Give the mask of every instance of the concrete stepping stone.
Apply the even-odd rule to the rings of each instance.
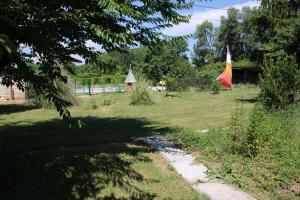
[[[207,194],[212,200],[255,200],[255,198],[244,192],[240,191],[236,189],[231,186],[222,183],[216,182],[208,182],[206,183],[202,183],[193,185],[193,188],[198,192]]]
[[[167,159],[170,163],[182,177],[192,184],[193,188],[198,192],[207,194],[212,200],[256,200],[252,196],[233,187],[229,185],[215,181],[210,180],[207,174],[208,170],[207,167],[202,164],[195,163],[195,157],[191,154],[189,154],[178,148],[177,148],[171,143],[162,139],[160,136],[153,136],[141,139],[151,145],[161,153],[165,159]]]

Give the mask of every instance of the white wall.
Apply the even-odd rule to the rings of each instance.
[[[5,99],[10,99],[11,97],[11,88],[1,84],[1,77],[0,80],[0,97],[7,98]],[[17,88],[14,84],[12,87],[14,95],[15,100],[16,99],[25,98],[25,93]]]

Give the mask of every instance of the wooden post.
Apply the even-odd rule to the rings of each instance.
[[[11,100],[14,100],[14,91],[12,86],[13,86],[11,83],[10,88],[10,92]]]
[[[132,85],[133,87],[133,83],[127,83],[127,91],[130,92],[133,90]]]

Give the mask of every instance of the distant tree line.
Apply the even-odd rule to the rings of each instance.
[[[130,48],[124,48],[120,50],[107,53],[103,53],[98,55],[99,62],[90,63],[80,66],[75,67],[76,75],[81,76],[88,73],[91,76],[101,76],[104,74],[126,74],[130,66],[132,67],[136,75],[138,76],[156,83],[163,79],[167,77],[176,77],[181,78],[186,77],[192,73],[192,68],[188,60],[187,51],[188,49],[186,40],[182,39],[179,39],[175,41],[165,42],[164,44],[153,46],[151,48],[143,46],[138,48],[128,49]]]
[[[196,43],[194,46],[194,53],[192,57],[193,62],[197,67],[201,67],[207,64],[224,60],[226,56],[226,46],[228,45],[231,51],[233,61],[249,60],[260,66],[263,66],[263,61],[267,55],[277,56],[278,52],[283,51],[290,55],[294,54],[297,58],[300,58],[300,47],[299,36],[300,32],[299,27],[299,11],[300,9],[298,0],[291,1],[283,0],[273,1],[263,0],[260,7],[254,8],[245,7],[240,11],[233,8],[229,9],[227,13],[227,17],[222,16],[221,18],[220,27],[214,27],[211,22],[206,21],[197,26],[195,35]]]
[[[187,55],[187,42],[183,39],[179,40],[175,43],[164,43],[164,45],[152,45],[150,48],[142,46],[138,48],[130,49],[126,48],[121,51],[115,51],[108,53],[103,53],[99,55],[100,64],[96,65],[89,64],[76,68],[78,73],[93,72],[98,73],[126,73],[129,66],[132,66],[135,72],[141,76],[153,82],[157,82],[162,79],[169,79],[176,83],[176,78],[186,79],[199,78],[214,80],[218,73],[222,71],[222,63],[224,63],[226,56],[226,45],[230,48],[234,65],[241,63],[249,63],[261,68],[262,72],[259,78],[259,82],[261,89],[261,100],[268,108],[278,108],[297,103],[300,101],[300,20],[300,0],[262,0],[260,6],[254,8],[244,7],[241,11],[233,8],[227,10],[227,16],[222,16],[220,20],[220,27],[215,27],[210,21],[205,21],[197,26],[195,34],[193,36],[196,41],[191,58],[191,63]]]
[[[300,102],[300,5],[300,0],[262,0],[261,5],[257,8],[244,8],[240,11],[232,8],[228,10],[227,17],[222,17],[220,27],[214,28],[212,23],[206,21],[199,25],[194,36],[197,41],[194,47],[194,52],[192,59],[195,66],[199,68],[224,60],[226,55],[226,46],[228,45],[231,51],[233,61],[237,61],[246,60],[252,62],[263,70],[259,78],[259,83],[261,90],[260,98],[266,107],[271,109],[276,108],[280,108]]]

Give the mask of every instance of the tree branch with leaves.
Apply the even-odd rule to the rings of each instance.
[[[98,52],[91,47],[87,47],[87,41],[91,41],[101,46],[102,49],[108,52],[114,50],[130,46],[145,45],[147,46],[159,43],[164,39],[164,35],[158,30],[177,24],[188,21],[190,17],[179,14],[179,10],[190,9],[195,1],[176,0],[178,1],[160,0],[142,0],[138,1],[130,0],[96,0],[82,1],[76,0],[72,1],[68,0],[1,0],[0,5],[0,75],[2,78],[2,84],[10,85],[15,83],[20,89],[25,90],[25,82],[30,82],[36,92],[43,95],[54,103],[61,117],[66,120],[71,121],[71,116],[67,108],[67,103],[60,97],[59,92],[55,86],[54,81],[59,80],[67,83],[68,77],[64,71],[70,74],[74,73],[69,63],[74,62],[78,62],[73,55],[79,55],[85,59],[87,63],[92,62],[96,60]],[[33,60],[37,60],[38,70],[33,70],[30,64]],[[22,49],[26,47],[26,52]]]

